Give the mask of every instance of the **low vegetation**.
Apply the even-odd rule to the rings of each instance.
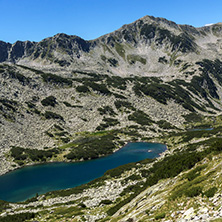
[[[56,119],[64,121],[63,117],[60,115],[56,113],[49,111],[45,111],[44,115],[46,119]]]
[[[127,55],[127,61],[130,62],[128,63],[132,65],[136,63],[136,62],[140,62],[141,64],[145,65],[147,61],[146,60],[146,59],[138,55]]]
[[[116,108],[119,110],[124,110],[125,109],[135,111],[136,110],[130,102],[122,100],[116,100],[114,103]]]
[[[8,75],[12,78],[18,80],[22,85],[26,85],[30,83],[30,78],[29,78],[18,72],[13,70],[14,69],[9,69],[8,71]]]
[[[160,128],[165,129],[173,129],[177,128],[165,120],[161,120],[156,122]]]
[[[117,119],[111,118],[103,118],[103,122],[101,123],[100,124],[96,129],[96,130],[100,130],[99,131],[107,129],[109,127],[115,126],[120,124],[120,123]]]
[[[123,45],[117,42],[115,44],[115,48],[118,54],[125,60],[125,50]]]
[[[160,213],[155,216],[156,221],[157,220],[165,218],[166,214],[163,212],[164,213]]]
[[[3,106],[7,109],[12,111],[15,112],[17,108],[16,107],[18,103],[16,101],[7,99],[0,99],[0,102],[2,105]],[[0,107],[0,109],[4,109],[2,108]]]
[[[19,163],[20,164],[25,162],[23,161],[37,161],[44,162],[48,159],[50,159],[54,156],[56,156],[59,152],[59,150],[57,149],[41,150],[25,148],[17,147],[12,147],[11,150],[11,155],[14,159],[15,161]]]
[[[86,93],[90,92],[89,88],[87,86],[83,85],[80,85],[76,87],[76,91],[82,93]]]
[[[5,201],[1,200],[0,201],[0,213],[5,210],[9,207],[9,203]]]
[[[108,106],[106,106],[98,108],[98,110],[101,116],[102,115],[107,115],[105,114],[112,116],[118,115],[114,112],[114,111],[112,107]]]
[[[57,103],[56,98],[53,96],[49,96],[47,97],[41,101],[42,105],[45,106],[50,106],[54,107]]]
[[[66,155],[66,158],[72,160],[78,160],[83,159],[85,160],[98,158],[99,156],[111,154],[116,147],[117,149],[117,146],[115,142],[117,140],[117,136],[113,133],[112,132],[99,136],[94,136],[82,138],[72,143],[70,149],[71,149],[70,153]]]
[[[8,215],[0,218],[0,222],[22,222],[30,220],[34,218],[35,218],[36,214],[34,213],[19,213],[21,214]]]
[[[128,119],[132,121],[134,121],[139,124],[143,126],[144,125],[151,125],[153,121],[151,120],[149,116],[142,111],[140,110],[138,110],[128,116]]]
[[[62,77],[54,74],[48,73],[41,73],[42,78],[44,82],[57,85],[61,85],[64,86],[62,85],[72,86],[72,80],[65,78]]]
[[[215,187],[212,187],[205,191],[204,194],[206,196],[209,198],[214,196],[218,189],[218,188],[214,186]]]

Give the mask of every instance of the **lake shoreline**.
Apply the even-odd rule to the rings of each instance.
[[[36,189],[35,193],[40,193],[47,192],[48,187],[52,190],[63,189],[67,189],[67,187],[75,187],[100,177],[108,170],[113,169],[119,166],[134,162],[138,162],[145,159],[151,159],[160,157],[162,153],[166,152],[167,148],[165,144],[145,142],[129,142],[119,149],[112,154],[101,158],[85,161],[51,161],[25,165],[25,166],[17,167],[18,171],[14,170],[15,173],[9,174],[10,171],[4,175],[0,178],[1,194],[1,199],[8,201],[14,201],[13,197],[20,198],[20,195],[27,195],[25,194],[19,194],[20,190],[24,188],[29,190]],[[8,188],[7,184],[12,183],[9,181],[18,181],[13,183],[12,187]],[[23,180],[18,179],[23,177]],[[7,194],[9,198],[7,200]],[[48,179],[45,181],[46,177]],[[124,150],[121,148],[125,148]],[[62,183],[59,181],[63,181]],[[22,170],[20,169],[25,168]]]
[[[0,170],[0,176],[2,176],[19,169],[30,166],[41,165],[53,163],[75,163],[87,161],[92,160],[94,159],[85,160],[83,159],[77,160],[73,160],[75,161],[65,159],[61,161],[52,161],[38,162],[34,162],[19,166],[17,166],[12,169],[7,166],[3,165],[6,167],[1,169]],[[122,149],[127,145],[130,143],[157,143],[159,142],[155,142],[137,141],[138,142],[132,141],[127,141],[129,142],[125,142],[125,143],[122,147],[118,148],[117,148],[111,153],[107,155],[102,155],[95,159],[97,159],[111,155]],[[13,162],[6,161],[11,164],[9,165],[12,167],[13,164],[16,164]],[[166,151],[167,149],[167,145],[162,143],[158,143],[166,146]],[[161,155],[163,154],[162,152]]]

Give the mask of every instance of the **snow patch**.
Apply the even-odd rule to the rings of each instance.
[[[209,24],[205,24],[205,26],[210,26],[215,24],[216,23],[211,23]]]

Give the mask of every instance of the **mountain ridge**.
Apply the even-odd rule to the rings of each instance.
[[[90,69],[106,72],[117,74],[122,72],[121,67],[122,65],[126,73],[130,72],[129,62],[127,56],[134,54],[148,60],[147,54],[152,54],[157,57],[159,51],[165,55],[174,52],[180,56],[180,52],[193,53],[195,58],[200,55],[207,57],[203,52],[202,46],[203,38],[206,42],[207,37],[215,39],[221,37],[221,27],[218,23],[211,26],[198,28],[187,25],[180,25],[162,18],[157,18],[150,16],[145,16],[130,24],[123,25],[120,29],[97,38],[93,40],[85,40],[77,36],[60,33],[44,39],[39,42],[33,42],[27,41],[23,42],[19,41],[13,44],[0,42],[0,62],[9,62],[39,67],[45,66],[56,68],[72,68],[76,66],[80,69],[84,66]],[[146,64],[140,64],[145,67],[137,66],[138,71],[144,72],[153,61],[152,60]],[[116,59],[116,63],[111,63],[104,57],[110,57],[110,59]],[[196,36],[202,40],[197,43],[195,39]],[[135,50],[129,47],[135,47]]]

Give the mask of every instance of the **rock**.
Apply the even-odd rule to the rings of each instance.
[[[199,212],[203,213],[207,213],[209,211],[207,207],[201,207],[199,210]]]
[[[2,212],[4,213],[0,214],[1,217],[7,216],[7,213],[6,212]]]
[[[190,208],[184,212],[183,217],[185,219],[189,220],[194,217],[195,217],[195,215],[193,207]]]

